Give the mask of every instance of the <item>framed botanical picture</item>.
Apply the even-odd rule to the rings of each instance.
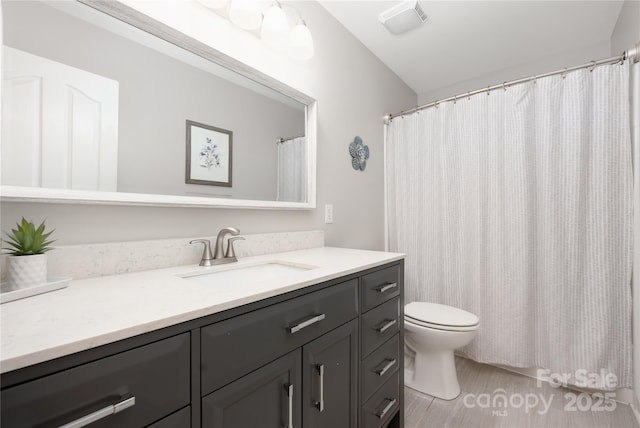
[[[193,184],[232,187],[232,131],[219,128],[187,120],[186,125],[186,183]]]

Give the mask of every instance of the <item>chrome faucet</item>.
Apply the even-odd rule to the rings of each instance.
[[[244,240],[244,237],[236,237],[240,232],[237,228],[229,227],[225,227],[219,231],[216,239],[215,248],[212,256],[210,241],[206,239],[198,239],[190,241],[190,244],[198,243],[202,243],[204,247],[202,258],[199,264],[201,266],[210,266],[220,264],[235,262],[238,260],[237,259],[233,245],[233,242],[237,240]],[[225,253],[224,248],[224,237],[228,234],[236,236],[228,239],[227,249]]]

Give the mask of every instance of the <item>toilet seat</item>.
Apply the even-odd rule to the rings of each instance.
[[[432,329],[444,331],[449,331],[453,332],[458,331],[462,332],[465,331],[473,331],[478,329],[479,324],[471,326],[461,327],[457,326],[446,326],[424,322],[418,321],[406,316],[405,317],[405,324],[409,324]]]
[[[479,325],[479,320],[477,316],[464,310],[445,305],[426,302],[413,302],[405,305],[405,321],[415,325],[439,330],[450,331],[469,331],[476,330]]]

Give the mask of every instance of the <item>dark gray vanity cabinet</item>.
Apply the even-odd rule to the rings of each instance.
[[[358,330],[358,279],[353,279],[314,292],[201,328],[201,340],[202,426],[208,428],[319,427],[331,426],[355,428],[357,421],[356,398],[357,394]]]
[[[202,427],[213,428],[271,428],[294,427],[300,426],[301,414],[301,350],[296,350],[246,375],[224,387],[202,398]]]
[[[82,426],[81,421],[94,420],[90,427],[120,428],[145,427],[189,405],[190,399],[190,343],[189,332],[178,335],[105,358],[55,373],[3,390],[0,398],[2,411],[0,418],[2,427],[57,427],[71,423],[78,423],[70,426]]]
[[[403,261],[398,261],[270,298],[4,374],[0,378],[0,424],[3,428],[54,427],[93,418],[88,427],[165,428],[364,428],[403,427],[402,369]]]
[[[303,427],[308,428],[340,427],[349,428],[357,428],[357,410],[358,334],[358,320],[354,320],[316,339],[303,347]]]
[[[403,264],[378,269],[362,276],[360,287],[361,296],[360,373],[360,424],[361,428],[402,427],[404,418],[403,411],[403,337]]]
[[[355,428],[357,420],[356,391],[357,386],[357,319],[329,332],[309,343],[253,371],[204,397],[202,401],[202,428],[264,428],[303,427],[313,428],[334,427]]]
[[[358,317],[358,279],[353,279],[303,295],[206,326],[201,329],[201,386],[203,395],[207,394],[275,359],[308,343],[326,333]]]

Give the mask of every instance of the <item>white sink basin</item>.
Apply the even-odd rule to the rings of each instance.
[[[277,279],[286,277],[296,273],[304,272],[317,267],[308,265],[296,264],[279,261],[268,261],[257,264],[234,266],[229,266],[206,268],[180,275],[179,276],[190,281],[206,285],[210,285],[236,283],[244,283]],[[213,273],[210,269],[216,269]]]

